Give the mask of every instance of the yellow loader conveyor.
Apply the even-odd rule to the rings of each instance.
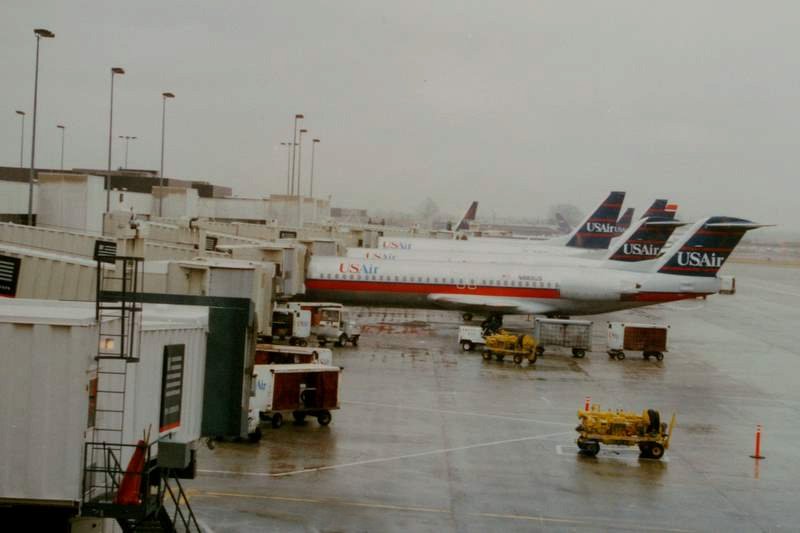
[[[497,361],[501,361],[507,356],[511,356],[516,364],[521,364],[526,357],[531,365],[535,363],[538,354],[536,352],[537,342],[533,336],[513,333],[505,331],[501,331],[485,337],[485,344],[482,356],[486,360],[491,360],[494,355]]]

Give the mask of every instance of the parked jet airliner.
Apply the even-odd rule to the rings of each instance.
[[[746,220],[726,217],[709,217],[694,224],[662,258],[612,267],[606,262],[594,262],[590,265],[572,266],[537,266],[533,265],[382,261],[360,261],[336,257],[312,257],[307,273],[305,298],[359,305],[457,309],[464,312],[481,312],[496,317],[505,314],[579,315],[601,313],[704,296],[718,292],[720,283],[717,273],[746,231],[762,226]]]

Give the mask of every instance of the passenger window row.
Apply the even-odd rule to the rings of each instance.
[[[465,280],[461,278],[408,276],[388,275],[366,274],[329,274],[321,274],[322,279],[333,279],[367,281],[390,282],[422,283],[431,284],[447,284],[461,286],[485,286],[508,287],[533,288],[560,288],[558,283],[539,281],[489,280],[482,279],[477,281],[473,279]]]

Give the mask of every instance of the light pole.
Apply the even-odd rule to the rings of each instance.
[[[21,169],[23,166],[23,157],[24,135],[25,112],[20,110],[16,110],[15,113],[21,116],[21,124],[20,147],[20,163],[19,165]]]
[[[125,141],[125,153],[124,166],[123,168],[127,169],[128,167],[129,140],[135,140],[138,138],[135,136],[121,136],[121,135],[117,137],[120,139],[124,139]]]
[[[291,153],[291,173],[290,194],[293,194],[294,189],[295,171],[295,148],[297,145],[297,126],[298,120],[304,119],[304,114],[296,114],[294,120],[294,126],[292,142]]]
[[[164,92],[162,95],[162,128],[161,151],[161,159],[159,177],[159,184],[160,192],[159,190],[158,217],[162,217],[162,208],[164,180],[164,163],[165,141],[165,119],[166,103],[167,99],[171,99],[175,98],[175,94],[170,92]]]
[[[58,123],[57,128],[61,130],[61,148],[60,169],[63,170],[64,168],[64,154],[65,136],[66,126]]]
[[[106,181],[105,185],[107,194],[106,195],[106,212],[108,212],[110,208],[111,171],[112,157],[113,120],[114,83],[114,76],[118,74],[123,76],[125,73],[124,69],[120,67],[111,68],[110,114],[109,125],[108,148],[108,156]]]
[[[34,91],[34,99],[32,125],[31,160],[29,176],[29,187],[28,210],[27,219],[28,225],[33,225],[32,207],[33,203],[33,185],[35,174],[36,121],[37,115],[38,85],[39,50],[39,46],[41,38],[54,38],[55,34],[47,29],[33,29],[37,39],[36,46],[35,78]]]
[[[287,190],[286,194],[289,195],[290,193],[290,180],[291,158],[291,148],[293,144],[290,140],[289,142],[281,142],[280,145],[287,147]]]
[[[302,140],[303,134],[308,132],[308,129],[301,129],[299,132],[298,149],[297,147],[298,153],[297,170],[296,187],[298,198],[301,194],[301,173],[302,151]]]
[[[315,147],[320,141],[320,139],[316,138],[312,140],[312,153],[311,162],[310,185],[310,192],[309,196],[313,199],[313,195],[314,173],[315,151]]]

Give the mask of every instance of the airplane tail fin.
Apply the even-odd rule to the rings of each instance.
[[[616,236],[622,235],[630,226],[633,219],[634,212],[634,208],[628,208],[619,219],[616,223],[616,231],[615,229]]]
[[[473,201],[462,218],[459,222],[454,231],[465,231],[469,229],[469,223],[475,220],[477,212],[478,205],[478,201]]]
[[[685,223],[658,217],[641,219],[633,224],[618,240],[618,245],[610,250],[605,260],[612,261],[617,261],[630,263],[655,259],[660,256],[661,251],[675,230],[679,227],[685,225]]]
[[[615,228],[618,216],[625,196],[625,192],[614,191],[610,193],[606,200],[579,226],[573,231],[566,245],[572,247],[591,249],[607,249],[611,240],[615,235]]]
[[[665,210],[669,201],[665,199],[656,199],[652,204],[646,211],[641,218],[657,217],[661,217],[665,216]]]
[[[702,219],[696,223],[671,247],[670,252],[655,263],[654,270],[661,273],[687,276],[714,277],[747,231],[766,226],[743,219],[728,217],[715,216]]]
[[[566,234],[572,233],[573,228],[561,214],[556,212],[555,217],[559,230]]]

